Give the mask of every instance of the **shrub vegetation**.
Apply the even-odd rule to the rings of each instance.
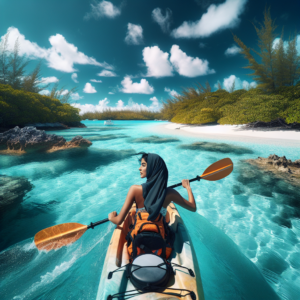
[[[79,109],[75,108],[69,104],[63,104],[58,100],[36,93],[13,89],[10,85],[6,85],[0,84],[0,127],[22,126],[29,123],[65,122],[71,122],[80,121]]]

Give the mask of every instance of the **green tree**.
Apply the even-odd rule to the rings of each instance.
[[[229,88],[229,92],[231,93],[234,92],[235,88],[235,78],[232,84]]]
[[[237,36],[233,35],[235,41],[242,50],[241,53],[248,61],[248,66],[243,67],[254,71],[253,73],[248,75],[255,77],[253,79],[258,82],[257,88],[260,88],[268,92],[273,92],[278,88],[282,86],[293,85],[300,79],[300,57],[297,53],[296,44],[296,37],[288,42],[288,45],[285,50],[283,39],[283,33],[281,36],[276,46],[274,48],[274,41],[276,37],[275,30],[277,26],[275,24],[272,20],[270,14],[270,9],[264,11],[264,24],[260,24],[260,28],[254,26],[259,39],[258,40],[259,52],[253,49],[248,48]],[[251,50],[260,57],[261,61],[260,63],[256,60],[250,52]]]
[[[297,52],[296,44],[297,40],[297,35],[295,35],[294,39],[289,39],[287,51],[286,55],[287,73],[287,84],[289,85],[293,85],[297,83],[299,81],[300,77],[300,57]]]
[[[24,75],[24,70],[28,63],[28,59],[24,62],[23,56],[19,56],[19,46],[18,37],[15,42],[14,49],[14,50],[10,57],[9,62],[9,66],[10,68],[8,72],[8,79],[7,83],[11,85],[13,89],[21,89],[22,87],[22,82]]]
[[[238,37],[234,35],[234,41],[238,44],[241,49],[241,54],[249,61],[249,65],[243,68],[250,69],[254,71],[253,73],[248,75],[254,76],[254,80],[258,82],[258,88],[261,88],[271,92],[275,90],[276,86],[275,85],[274,60],[274,55],[273,42],[276,36],[274,32],[276,28],[276,26],[272,20],[270,14],[270,9],[264,11],[264,25],[260,24],[260,28],[254,26],[259,39],[258,41],[258,45],[260,49],[260,53],[255,50],[248,48]],[[250,52],[250,50],[257,54],[261,59],[261,63],[257,62]]]
[[[40,72],[41,66],[41,60],[36,67],[32,72],[32,73],[27,76],[24,77],[22,84],[22,89],[26,91],[37,93],[38,93],[42,90],[47,88],[50,85],[48,84],[43,86],[39,86],[41,83],[41,76]]]
[[[6,84],[8,80],[8,71],[9,65],[8,60],[8,56],[7,52],[8,52],[7,48],[8,40],[8,35],[7,33],[2,41],[1,40],[0,47],[0,83],[2,84]]]
[[[59,83],[55,83],[50,93],[49,97],[53,99],[57,99],[60,100],[61,103],[68,103],[72,102],[70,100],[71,95],[76,92],[77,88],[75,87],[74,87],[70,90],[65,90],[65,87],[63,87],[60,89],[58,89],[58,87]]]
[[[211,87],[208,81],[207,80],[204,87],[201,83],[198,83],[197,86],[200,93],[210,93],[211,91]]]

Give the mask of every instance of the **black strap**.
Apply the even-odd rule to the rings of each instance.
[[[149,286],[145,286],[144,290],[149,289],[148,291],[131,290],[129,291],[117,293],[113,295],[109,295],[107,298],[107,300],[112,300],[110,299],[117,298],[124,299],[124,296],[136,296],[134,295],[144,294],[152,292],[159,292],[159,293],[168,295],[175,296],[182,298],[187,296],[190,295],[192,299],[192,300],[196,300],[196,296],[194,292],[189,290],[184,289],[180,289],[168,288],[168,290],[170,290],[182,292],[188,292],[185,294],[169,292],[164,292],[165,288],[152,286],[150,291]],[[136,293],[126,295],[126,293],[131,293],[134,292]]]

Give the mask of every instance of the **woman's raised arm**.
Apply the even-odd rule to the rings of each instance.
[[[195,212],[197,211],[195,200],[188,179],[184,179],[183,181],[182,179],[182,186],[187,189],[188,193],[188,196],[189,200],[184,199],[175,189],[169,188],[167,191],[167,197],[166,197],[169,203],[172,201],[177,204],[188,210]]]

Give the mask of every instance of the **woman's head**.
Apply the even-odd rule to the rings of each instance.
[[[139,169],[141,178],[145,178],[147,175],[147,165],[148,155],[147,153],[143,153],[143,154],[140,160],[141,164]]]
[[[141,178],[147,177],[147,181],[142,184],[144,201],[144,205],[146,209],[149,214],[148,220],[153,220],[157,217],[162,206],[164,201],[166,192],[168,177],[168,171],[165,163],[163,159],[159,155],[152,153],[148,153],[148,155],[142,156],[141,161],[141,167],[139,168],[141,176]]]

